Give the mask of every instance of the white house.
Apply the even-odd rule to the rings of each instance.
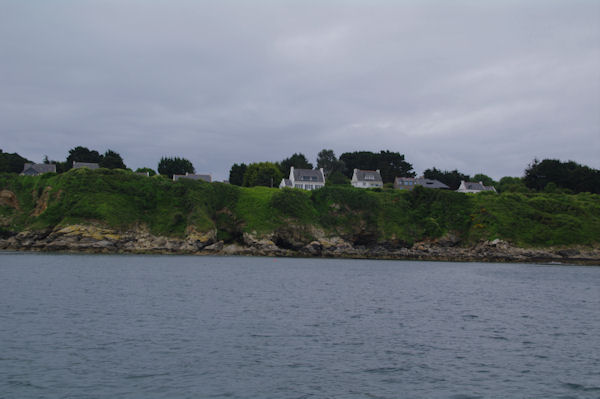
[[[461,185],[459,187],[456,191],[458,192],[467,193],[476,193],[484,191],[491,191],[496,192],[495,188],[492,186],[485,186],[481,181],[479,182],[469,182],[461,181]]]
[[[364,170],[354,169],[353,174],[351,181],[352,186],[360,188],[383,188],[383,182],[380,174],[380,170],[374,170],[376,171],[368,170]]]
[[[324,173],[322,168],[313,170],[311,169],[297,169],[291,166],[290,170],[290,174],[288,179],[283,178],[278,188],[290,187],[288,188],[298,188],[308,190],[314,190],[325,186],[325,182]]]

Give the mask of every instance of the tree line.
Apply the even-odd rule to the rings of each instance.
[[[392,183],[397,176],[414,177],[415,173],[411,164],[406,161],[403,154],[386,150],[378,153],[367,151],[360,151],[344,153],[338,158],[332,149],[323,149],[317,156],[316,169],[323,169],[327,182],[334,184],[349,184],[354,169],[380,170],[384,183]],[[304,154],[294,153],[293,155],[279,162],[264,162],[235,164],[230,168],[229,183],[241,186],[253,186],[260,185],[265,186],[278,185],[282,178],[288,178],[292,166],[299,169],[313,169],[313,164],[309,162]]]
[[[572,161],[565,162],[554,159],[534,160],[526,168],[522,177],[504,177],[497,181],[484,174],[469,175],[456,170],[443,170],[433,167],[425,170],[423,174],[425,178],[438,180],[456,191],[462,181],[481,181],[484,185],[493,186],[500,192],[529,192],[572,193],[587,192],[600,194],[600,171]],[[384,183],[389,188],[396,177],[415,177],[412,164],[406,161],[403,154],[386,150],[378,152],[364,151],[346,152],[337,157],[332,149],[324,149],[318,153],[316,167],[323,169],[327,184],[336,184],[349,185],[354,169],[373,170],[379,169]],[[229,183],[241,186],[278,186],[282,178],[288,177],[291,167],[303,169],[311,169],[315,167],[302,152],[293,155],[279,162],[234,163],[229,171]],[[70,149],[65,161],[54,161],[45,156],[43,163],[54,163],[59,174],[71,169],[74,161],[81,162],[98,163],[100,167],[112,169],[127,169],[123,159],[119,153],[110,149],[103,153],[80,146]],[[171,178],[175,174],[195,173],[195,168],[189,160],[179,157],[162,157],[157,166],[158,174]],[[7,153],[0,149],[0,173],[21,173],[24,165],[30,161],[16,153]],[[134,171],[155,175],[156,171],[145,166]]]
[[[50,160],[47,156],[44,156],[43,163],[56,165],[57,173],[64,173],[73,168],[73,162],[97,163],[101,168],[114,169],[128,169],[121,155],[115,151],[108,149],[102,154],[96,150],[92,150],[86,147],[78,146],[69,150],[65,161]],[[172,178],[173,174],[195,173],[195,169],[190,161],[184,158],[176,157],[162,157],[157,166],[158,173]],[[0,148],[0,172],[9,173],[22,173],[25,163],[31,163],[33,162],[15,153],[5,153]],[[147,173],[152,176],[157,174],[155,170],[147,167],[135,169],[135,172],[142,173]]]

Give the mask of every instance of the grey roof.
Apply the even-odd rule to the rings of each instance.
[[[439,181],[434,179],[419,178],[415,180],[418,181],[414,184],[420,185],[424,187],[440,189],[449,189],[449,186]]]
[[[303,169],[299,169],[293,168],[294,181],[298,181],[315,182],[324,183],[324,177],[321,170]]]
[[[373,181],[378,182],[382,182],[382,179],[380,174],[379,171],[367,170],[363,170],[355,169],[356,173],[357,180],[360,181],[367,181],[371,182]]]
[[[492,186],[486,186],[481,182],[463,182],[465,183],[465,187],[467,190],[482,191],[495,191],[495,188]]]
[[[396,177],[395,182],[396,185],[399,185],[399,182],[412,181],[414,186],[418,185],[429,188],[438,189],[449,189],[449,187],[443,183],[437,180],[433,179],[429,179],[421,177],[417,178],[400,177]]]
[[[469,190],[474,190],[483,191],[485,186],[483,184],[476,182],[465,182],[465,188]]]
[[[46,173],[51,172],[56,172],[56,165],[54,164],[46,164],[42,163],[40,164],[32,163],[25,163],[24,166],[22,174],[33,175]]]
[[[212,182],[212,178],[211,175],[194,174],[190,174],[186,173],[186,175],[173,175],[173,180],[176,181],[180,179],[184,179],[201,180],[208,182]]]
[[[74,161],[73,164],[73,169],[84,168],[94,169],[98,169],[99,168],[99,164],[98,163],[94,163],[80,162]]]

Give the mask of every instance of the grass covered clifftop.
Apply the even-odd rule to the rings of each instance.
[[[316,235],[339,236],[356,245],[379,245],[410,246],[416,242],[452,235],[458,237],[463,245],[499,238],[523,247],[594,245],[600,244],[600,196],[586,193],[574,195],[552,194],[485,193],[474,195],[418,188],[411,192],[390,189],[366,190],[342,186],[327,187],[313,192],[288,189],[281,190],[262,187],[245,188],[221,183],[206,183],[184,179],[174,182],[159,176],[146,177],[122,170],[100,170],[76,169],[63,174],[49,174],[33,177],[10,174],[0,175],[0,235],[8,235],[25,230],[44,230],[76,224],[96,224],[120,230],[127,230],[142,226],[155,235],[183,237],[194,232],[216,231],[217,238],[227,243],[241,241],[243,233],[254,233],[258,236],[295,236],[308,242]]]

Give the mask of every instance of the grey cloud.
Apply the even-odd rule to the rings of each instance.
[[[329,1],[318,4],[287,2],[250,3],[231,1],[215,3],[184,1],[15,1],[0,1],[0,54],[0,108],[2,148],[39,161],[44,154],[62,160],[71,146],[84,145],[103,151],[109,147],[121,153],[130,167],[155,166],[162,155],[186,156],[198,169],[224,180],[232,163],[281,159],[299,151],[314,160],[319,149],[332,148],[339,154],[345,151],[388,149],[403,152],[419,173],[432,166],[474,173],[483,172],[495,177],[520,174],[534,156],[571,159],[599,168],[600,136],[600,4],[591,1],[557,2],[456,2],[395,2],[353,3]]]

